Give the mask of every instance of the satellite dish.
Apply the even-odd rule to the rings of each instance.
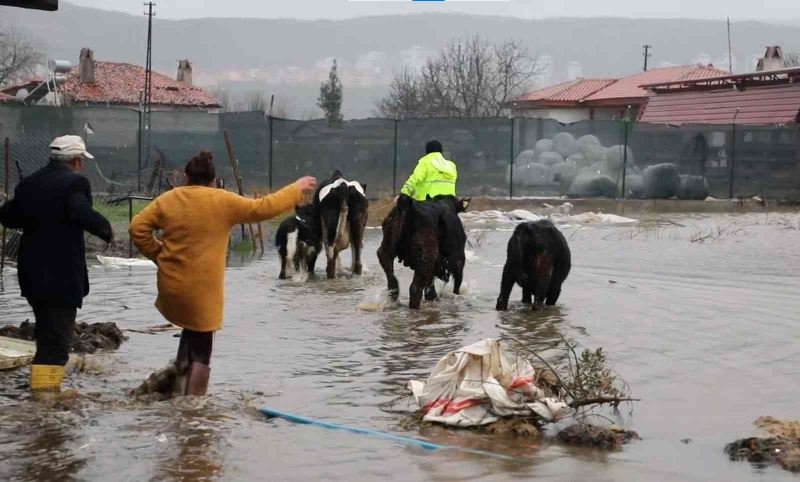
[[[17,91],[15,97],[19,100],[23,100],[28,97],[29,93],[27,89],[23,88]]]

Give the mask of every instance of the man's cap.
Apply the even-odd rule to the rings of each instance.
[[[51,154],[66,157],[76,157],[81,156],[88,159],[94,159],[94,156],[87,152],[84,141],[80,136],[72,135],[65,135],[54,139],[50,145]]]

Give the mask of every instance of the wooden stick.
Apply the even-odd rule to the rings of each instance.
[[[258,223],[257,224],[257,233],[259,241],[261,253],[262,252],[263,254],[264,250],[264,243],[263,234],[262,223],[260,222]],[[258,193],[254,193],[254,199],[258,199],[259,196]]]
[[[238,162],[235,156],[233,146],[228,131],[224,130],[223,132],[228,154],[236,181],[239,195],[244,196],[240,174],[239,176]],[[256,250],[256,243],[254,231],[252,225],[248,224],[248,227],[251,239],[253,243],[253,249]],[[243,223],[241,226],[243,241],[245,238],[245,228]]]

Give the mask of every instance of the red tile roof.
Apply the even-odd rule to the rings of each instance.
[[[570,103],[579,102],[588,96],[602,89],[615,82],[615,79],[590,79],[578,78],[574,80],[561,83],[542,89],[529,92],[513,100],[516,101],[536,101],[544,103],[552,102],[555,103]]]
[[[618,79],[591,79],[579,78],[572,81],[565,82],[542,89],[529,92],[512,100],[514,102],[543,105],[565,106],[569,105],[576,106],[594,103],[608,103],[616,99],[621,101],[626,100],[637,99],[642,103],[650,94],[639,86],[644,84],[676,80],[685,80],[714,77],[727,73],[709,66],[691,65],[673,67],[657,68]]]
[[[126,63],[95,61],[95,82],[90,84],[80,83],[78,68],[73,68],[61,89],[73,103],[139,104],[140,91],[144,87],[145,67]],[[200,87],[188,85],[153,71],[152,76],[152,104],[159,105],[198,107],[220,107],[219,101],[216,97],[206,92]]]
[[[656,68],[619,79],[608,87],[587,97],[584,101],[588,102],[615,99],[627,99],[640,98],[644,100],[650,93],[640,87],[644,84],[685,80],[691,80],[726,75],[726,72],[710,66],[692,65],[660,68]]]
[[[720,124],[730,124],[734,122],[734,116],[736,124],[781,124],[797,122],[800,111],[800,84],[790,83],[789,84],[754,87],[738,90],[731,87],[715,90],[676,92],[651,96],[638,117],[641,122],[678,124],[689,123]],[[737,116],[736,108],[740,109]]]

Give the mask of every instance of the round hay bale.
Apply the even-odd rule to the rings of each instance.
[[[609,175],[609,172],[607,170],[606,163],[603,161],[599,161],[592,163],[589,167],[593,173],[594,172],[600,174],[604,174]]]
[[[580,149],[573,135],[567,132],[562,132],[553,137],[554,150],[565,158],[580,151]]]
[[[593,135],[589,134],[580,137],[576,141],[581,152],[586,156],[586,149],[592,147],[602,147],[602,143],[600,142],[599,138]]]
[[[680,180],[677,165],[669,163],[663,163],[650,166],[644,169],[643,174],[643,179],[645,187],[645,194],[647,198],[656,199],[667,199],[677,196],[680,184]]]
[[[516,157],[514,164],[517,165],[525,165],[532,162],[535,162],[537,155],[535,151],[531,149],[527,149],[520,152]]]
[[[527,186],[541,186],[549,184],[549,167],[539,163],[532,163],[527,165],[520,175],[522,179],[522,185]]]
[[[569,156],[566,160],[569,164],[570,163],[578,168],[587,167],[590,163],[582,152],[578,152]]]
[[[606,164],[607,173],[616,174],[622,171],[625,148],[623,145],[616,145],[609,147],[604,157]],[[627,165],[629,166],[634,164],[634,159],[632,150],[628,146],[627,151]]]
[[[536,142],[534,150],[535,150],[537,156],[544,152],[550,152],[554,150],[553,140],[549,139],[541,139]]]
[[[567,195],[571,197],[602,197],[615,198],[618,192],[617,183],[608,175],[582,170],[577,176],[567,192]]]
[[[590,162],[604,161],[608,149],[600,145],[588,145],[582,149],[582,153],[586,159]]]
[[[645,187],[643,177],[638,174],[629,174],[625,176],[625,189],[626,197],[632,199],[642,199],[645,195]],[[621,182],[620,184],[620,190],[622,189]]]
[[[549,152],[544,152],[539,155],[537,162],[545,165],[550,166],[564,162],[564,157],[560,154],[556,152],[548,151]]]
[[[550,166],[550,180],[552,183],[556,183],[560,185],[560,189],[562,193],[567,191],[574,181],[578,173],[578,168],[573,164],[569,162],[563,162]]]
[[[689,200],[703,200],[708,197],[709,189],[709,185],[707,181],[703,176],[689,175],[680,175],[679,177],[678,198]]]

